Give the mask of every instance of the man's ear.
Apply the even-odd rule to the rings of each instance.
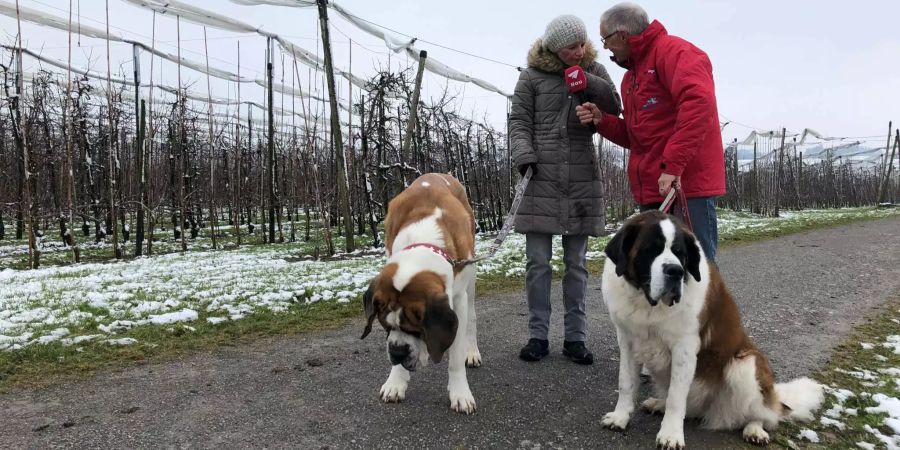
[[[444,293],[427,299],[423,323],[423,340],[425,341],[431,360],[435,363],[439,363],[443,355],[451,346],[455,338],[458,326],[458,319],[454,311],[450,307],[449,297]]]
[[[363,296],[363,300],[367,322],[362,335],[360,339],[365,339],[371,331],[373,322],[377,314],[377,309],[375,303],[374,294],[377,277],[369,285],[367,290]]]
[[[609,261],[615,264],[616,270],[616,275],[621,276],[626,272],[628,265],[628,255],[633,245],[639,229],[638,227],[627,222],[613,237],[606,246],[604,251]]]

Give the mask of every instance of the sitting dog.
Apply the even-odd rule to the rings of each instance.
[[[411,372],[431,361],[438,363],[449,349],[449,376],[448,387],[451,410],[462,413],[473,413],[477,407],[466,377],[466,367],[480,367],[481,357],[477,344],[474,303],[476,270],[473,264],[460,264],[460,260],[474,258],[475,226],[474,215],[463,186],[451,175],[431,173],[421,176],[390,202],[385,220],[385,234],[387,261],[380,273],[371,283],[363,299],[368,320],[362,338],[368,335],[376,317],[387,333],[387,352],[392,366],[389,376],[379,391],[383,402],[398,402],[404,399]]]
[[[616,329],[620,356],[618,401],[614,411],[603,416],[602,425],[615,430],[625,430],[631,417],[642,364],[650,371],[656,394],[642,403],[642,408],[651,413],[665,413],[656,440],[657,446],[666,449],[684,448],[683,424],[685,417],[699,418],[704,426],[713,429],[743,429],[744,440],[762,446],[769,442],[769,433],[782,419],[812,420],[812,413],[823,401],[822,386],[805,377],[788,383],[775,384],[768,360],[745,333],[736,305],[716,267],[708,263],[696,238],[678,220],[657,211],[649,211],[632,218],[611,239],[605,249],[607,258],[602,277],[602,294]]]

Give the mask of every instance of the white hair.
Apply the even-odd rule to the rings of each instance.
[[[629,2],[625,2],[614,5],[603,13],[600,18],[601,28],[604,33],[611,33],[617,31],[624,31],[631,35],[637,35],[642,33],[649,25],[649,19],[645,10],[637,4]]]

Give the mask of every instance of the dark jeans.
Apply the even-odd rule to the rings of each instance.
[[[716,197],[699,197],[688,199],[688,207],[693,228],[693,232],[699,241],[708,260],[715,263],[716,259],[718,235],[716,209]],[[655,203],[640,206],[640,211],[645,211],[659,208],[662,203]],[[677,205],[672,207],[677,208]]]

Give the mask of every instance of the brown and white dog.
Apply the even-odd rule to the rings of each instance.
[[[769,433],[783,419],[810,420],[823,399],[822,386],[807,378],[801,378],[788,383],[776,384],[768,360],[745,333],[736,305],[716,267],[708,263],[696,238],[678,220],[657,211],[649,211],[632,218],[611,239],[605,250],[608,261],[602,274],[602,293],[616,331],[620,351],[619,394],[615,410],[603,416],[602,425],[615,430],[625,430],[633,413],[641,363],[651,372],[656,395],[641,403],[645,411],[665,414],[656,440],[658,448],[679,449],[684,447],[683,424],[685,417],[699,418],[705,427],[713,429],[743,429],[744,440],[763,446],[769,442]]]
[[[473,413],[477,407],[466,377],[466,366],[476,367],[481,365],[481,356],[477,345],[474,303],[476,270],[474,265],[455,265],[456,261],[474,257],[475,227],[474,215],[463,186],[451,175],[432,173],[418,178],[390,202],[385,222],[385,239],[388,259],[380,274],[372,281],[363,299],[368,320],[362,338],[368,335],[376,317],[387,333],[387,351],[392,366],[389,376],[379,391],[383,402],[398,402],[404,399],[411,372],[431,361],[439,363],[445,352],[449,352],[449,376],[448,387],[451,409],[461,413]]]

